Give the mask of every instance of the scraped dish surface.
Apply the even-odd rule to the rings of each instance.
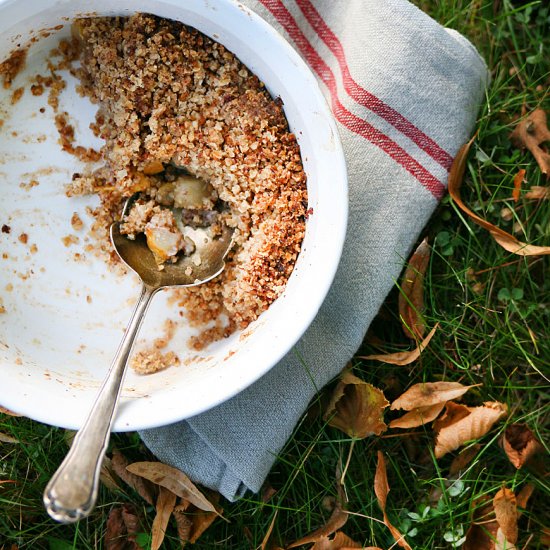
[[[92,221],[86,211],[98,206],[97,196],[66,197],[65,187],[75,173],[81,173],[87,165],[62,150],[47,96],[30,93],[31,81],[37,74],[44,74],[49,54],[63,36],[70,36],[72,19],[87,13],[85,2],[50,2],[0,2],[0,57],[6,60],[10,52],[33,37],[24,69],[16,76],[10,88],[0,91],[0,182],[3,199],[0,206],[0,248],[2,267],[0,279],[0,368],[5,372],[0,390],[0,405],[41,421],[69,428],[78,428],[87,414],[120,340],[138,292],[138,281],[132,274],[121,276],[87,250],[86,230]],[[136,344],[137,350],[164,336],[167,319],[174,333],[167,349],[180,359],[180,365],[146,376],[128,372],[114,429],[121,431],[165,425],[207,410],[234,395],[262,376],[293,346],[315,316],[329,288],[337,266],[345,234],[347,206],[346,176],[342,151],[331,115],[313,76],[290,46],[262,20],[235,2],[187,2],[184,8],[177,0],[140,3],[140,10],[178,21],[195,28],[232,51],[266,86],[272,97],[281,99],[291,131],[296,134],[307,179],[308,203],[306,233],[296,265],[281,296],[250,325],[197,351],[186,344],[198,329],[189,327],[175,306],[173,291],[162,292],[155,298]],[[76,80],[67,72],[62,76],[68,85],[59,96],[60,108],[68,113],[81,146],[99,149],[103,143],[88,129],[98,107],[75,92]],[[116,13],[106,3],[96,2],[94,15],[132,15],[135,2],[118,3]],[[12,93],[23,86],[25,93],[14,102]]]

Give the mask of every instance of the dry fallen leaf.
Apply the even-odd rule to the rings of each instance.
[[[479,501],[475,503],[472,523],[467,532],[464,544],[461,550],[495,550],[495,544],[498,528],[498,524],[495,518],[492,504],[486,496],[481,503]]]
[[[532,484],[526,484],[516,497],[510,490],[504,488],[498,491],[491,503],[488,497],[484,497],[483,501],[476,504],[472,523],[467,533],[465,542],[462,550],[516,550],[515,543],[517,539],[517,521],[520,514],[518,508],[525,508],[534,488]]]
[[[159,462],[137,462],[127,466],[127,470],[131,473],[146,479],[169,490],[178,496],[190,502],[200,509],[218,514],[216,508],[196,486],[191,481],[183,472],[175,468]]]
[[[546,113],[541,109],[536,109],[518,124],[510,136],[511,141],[519,148],[527,148],[532,153],[540,168],[543,174],[550,176],[550,153],[541,148],[541,144],[550,140],[550,131],[547,126],[547,120]]]
[[[512,196],[513,199],[516,204],[519,199],[521,190],[521,185],[524,181],[526,170],[524,169],[520,169],[514,178],[513,183],[513,189]]]
[[[106,455],[103,460],[102,465],[100,471],[100,480],[108,489],[113,490],[123,490],[118,484],[116,480],[115,473],[112,466],[111,461]]]
[[[181,499],[180,503],[174,509],[174,514],[178,528],[178,534],[183,547],[186,542],[194,544],[200,537],[210,526],[217,517],[221,516],[223,509],[217,505],[221,494],[213,492],[208,493],[208,498],[216,508],[216,512],[205,511],[198,508],[185,499]]]
[[[528,199],[541,200],[550,199],[550,187],[546,186],[533,186],[525,193],[524,197]]]
[[[421,353],[428,345],[438,327],[437,323],[436,325],[425,338],[414,350],[385,354],[377,354],[359,357],[359,358],[369,360],[375,360],[390,364],[402,366],[410,364],[419,358]]]
[[[384,456],[382,452],[378,450],[378,460],[374,482],[374,489],[378,502],[383,514],[384,523],[388,528],[396,541],[397,545],[408,550],[412,550],[400,532],[390,522],[386,512],[387,496],[390,490],[387,477],[386,465]]]
[[[518,531],[517,523],[518,517],[516,498],[513,492],[504,486],[503,488],[498,491],[493,500],[493,506],[495,513],[496,519],[500,529],[504,535],[506,541],[513,544],[517,543]]]
[[[494,545],[495,550],[517,550],[517,547],[512,543],[507,540],[501,528],[497,529],[496,537],[495,546]]]
[[[118,477],[132,488],[150,505],[154,505],[157,496],[158,490],[156,486],[147,480],[133,474],[126,469],[129,464],[128,460],[118,451],[115,450],[112,456],[110,465],[112,469]]]
[[[449,475],[454,476],[458,475],[461,471],[465,469],[475,457],[481,449],[481,444],[474,444],[461,451],[453,460],[449,468]]]
[[[536,454],[542,450],[542,446],[528,426],[524,424],[511,424],[506,429],[501,441],[504,450],[511,463],[518,469],[522,467],[527,462]]]
[[[277,518],[278,513],[278,509],[276,509],[271,522],[265,535],[260,546],[259,550],[266,550]]]
[[[431,249],[426,239],[424,239],[417,248],[411,257],[406,267],[401,283],[401,290],[399,294],[398,303],[399,312],[403,328],[405,335],[413,339],[422,339],[425,332],[425,322],[422,315],[424,308],[424,276],[429,263]]]
[[[169,520],[175,506],[177,496],[169,490],[162,486],[160,486],[156,506],[156,515],[153,521],[151,535],[151,550],[158,550],[161,546],[164,539]]]
[[[175,507],[173,514],[176,524],[177,529],[178,537],[181,543],[183,549],[189,540],[192,532],[193,523],[191,518],[185,514],[178,511],[177,510],[178,507]]]
[[[5,415],[16,417],[21,417],[24,415],[19,414],[1,406],[0,407],[0,413],[7,414]]]
[[[298,540],[287,546],[288,549],[294,548],[305,544],[316,543],[324,538],[329,536],[336,532],[344,526],[348,519],[348,515],[345,510],[347,501],[343,485],[339,482],[340,478],[339,472],[337,472],[337,496],[333,511],[326,524]]]
[[[540,536],[540,542],[543,548],[546,547],[550,547],[550,528],[548,527],[543,527]]]
[[[273,497],[277,494],[277,490],[272,487],[269,483],[270,482],[265,482],[263,488],[262,486],[261,496],[260,498],[262,503],[266,503],[270,502]]]
[[[469,441],[478,439],[487,433],[497,421],[506,416],[508,411],[506,405],[498,402],[487,402],[482,406],[470,408],[451,402],[447,402],[445,414],[434,423],[434,432],[436,436],[435,454],[436,458],[440,458],[449,452],[454,451]]]
[[[378,435],[386,431],[387,427],[383,420],[383,409],[389,405],[382,391],[345,370],[333,393],[324,416],[328,424],[341,430],[352,438],[364,438],[373,434]]]
[[[413,385],[404,393],[392,403],[391,410],[397,410],[401,409],[411,411],[423,407],[428,407],[455,399],[463,395],[471,388],[476,386],[465,386],[457,382],[443,382],[434,382],[418,383]]]
[[[472,219],[475,223],[488,230],[497,243],[509,252],[522,256],[541,255],[545,255],[550,254],[550,246],[536,246],[527,244],[520,241],[515,237],[479,216],[469,209],[463,202],[461,198],[460,191],[466,165],[467,155],[473,141],[472,139],[467,144],[463,145],[457,154],[454,160],[449,174],[448,183],[448,189],[449,193],[456,205]]]
[[[3,443],[7,443],[14,444],[19,443],[19,440],[7,434],[0,432],[0,442]]]
[[[517,507],[522,509],[526,509],[527,504],[535,489],[534,485],[528,482],[519,492],[516,497],[516,501]]]
[[[342,532],[338,530],[331,541],[327,536],[323,537],[312,546],[309,550],[345,550],[355,548],[362,548],[365,550],[369,550],[369,548],[364,549],[360,544],[355,542]]]
[[[6,479],[4,480],[0,479],[0,487],[1,485],[10,484],[18,484],[18,481],[16,480]]]
[[[419,407],[390,422],[389,428],[397,428],[408,429],[421,426],[435,420],[445,406],[445,402],[441,402],[427,407]]]
[[[141,546],[138,545],[135,538],[141,529],[141,522],[136,509],[132,504],[126,504],[112,508],[109,514],[107,521],[104,540],[105,546],[105,550],[141,550]]]

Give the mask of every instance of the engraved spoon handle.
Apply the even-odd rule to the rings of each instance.
[[[115,411],[125,372],[125,368],[133,346],[134,340],[151,299],[158,288],[143,285],[140,296],[124,336],[90,412],[83,426],[78,432],[66,457],[46,487],[43,498],[46,509],[52,518],[63,523],[74,522],[88,515],[93,508],[97,497],[100,471],[104,455],[107,447]]]

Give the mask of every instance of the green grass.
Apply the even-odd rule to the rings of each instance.
[[[373,488],[377,449],[387,456],[389,484],[388,515],[415,549],[451,548],[450,539],[467,531],[477,499],[485,495],[492,497],[504,484],[515,491],[529,481],[537,487],[521,520],[518,548],[542,548],[538,535],[549,518],[549,482],[538,469],[514,469],[497,443],[507,423],[525,422],[543,443],[548,440],[548,401],[550,302],[549,257],[524,258],[507,253],[494,242],[487,232],[470,221],[445,197],[425,232],[433,248],[425,285],[427,326],[441,325],[429,347],[413,366],[399,367],[354,359],[355,374],[383,390],[390,401],[413,383],[443,379],[483,385],[467,393],[464,402],[474,406],[490,400],[507,403],[511,414],[480,440],[476,456],[459,480],[448,477],[451,455],[435,461],[431,426],[407,431],[408,435],[395,437],[399,430],[356,442],[346,477],[348,509],[353,513],[342,531],[360,544],[390,548],[394,542],[382,519]],[[539,107],[550,113],[550,11],[545,2],[421,0],[416,3],[439,21],[464,33],[479,47],[491,67],[492,81],[478,121],[478,136],[469,157],[462,197],[477,213],[506,230],[521,229],[517,237],[532,244],[550,245],[550,202],[510,201],[514,175],[524,167],[528,186],[548,184],[530,154],[513,148],[507,138],[521,113]],[[324,422],[318,412],[321,396],[296,430],[271,471],[267,482],[278,492],[265,504],[260,496],[250,495],[235,504],[223,503],[228,524],[218,519],[193,548],[250,549],[259,546],[276,512],[273,539],[283,546],[323,524],[329,516],[328,499],[336,495],[335,472],[339,462],[346,460],[352,440]],[[123,494],[102,487],[97,507],[91,517],[74,526],[59,526],[46,517],[41,501],[43,488],[68,450],[64,432],[26,419],[0,415],[0,432],[20,439],[18,444],[0,443],[0,480],[15,480],[0,486],[0,547],[76,549],[104,548],[102,540],[109,509],[118,503],[133,502],[144,515],[143,542],[150,531],[155,511],[128,488]],[[368,334],[386,342],[388,351],[409,344],[400,329],[396,289],[389,297]],[[133,460],[151,458],[136,434],[116,434],[111,442]],[[179,548],[175,526],[171,524],[164,548]],[[377,352],[368,337],[358,355]],[[502,209],[509,208],[516,216],[506,222]],[[387,412],[387,421],[397,415]]]

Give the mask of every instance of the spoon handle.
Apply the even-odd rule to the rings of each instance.
[[[120,392],[127,362],[133,347],[134,340],[151,299],[158,288],[143,285],[140,296],[124,336],[90,412],[83,426],[78,432],[66,457],[46,487],[43,498],[46,509],[52,518],[63,523],[72,523],[86,516],[91,512],[97,497],[100,471],[110,434],[117,402]]]

